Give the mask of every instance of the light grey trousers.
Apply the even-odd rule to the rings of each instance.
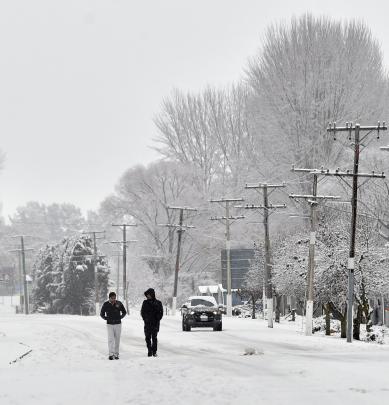
[[[121,333],[121,324],[107,324],[108,340],[108,346],[109,356],[118,355],[119,355],[119,349]]]

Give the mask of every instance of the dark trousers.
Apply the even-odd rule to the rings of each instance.
[[[144,331],[145,335],[145,339],[148,351],[152,353],[156,353],[157,351],[157,346],[158,342],[157,338],[158,332],[158,328],[145,326]]]

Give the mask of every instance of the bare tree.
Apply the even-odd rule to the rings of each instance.
[[[197,94],[183,93],[176,90],[171,97],[163,102],[162,111],[154,120],[161,134],[156,140],[159,145],[156,149],[164,156],[191,166],[196,169],[199,177],[199,185],[202,191],[207,192],[214,181],[235,186],[246,179],[247,171],[250,165],[246,155],[250,148],[252,135],[249,130],[247,110],[247,102],[249,94],[248,87],[240,84],[231,86],[227,89],[208,88],[204,91]]]
[[[174,223],[176,213],[168,209],[169,204],[176,203],[183,200],[185,192],[189,192],[189,183],[186,178],[190,170],[181,165],[174,163],[161,161],[152,164],[147,167],[139,166],[127,170],[116,185],[116,193],[105,200],[101,206],[102,215],[112,215],[117,218],[132,217],[137,223],[146,245],[149,251],[160,254],[172,254],[174,249],[173,242],[175,230],[171,228],[161,228],[158,224],[169,223]]]
[[[197,97],[190,94],[185,95],[177,90],[173,92],[172,99],[165,99],[163,103],[163,108],[161,114],[154,120],[162,135],[156,140],[163,145],[157,149],[163,156],[177,160],[182,163],[189,164],[193,166],[198,171],[200,179],[200,187],[204,190],[208,190],[213,178],[218,159],[217,150],[215,140],[211,133],[208,125],[209,121],[207,117],[208,113],[205,97]]]
[[[134,230],[138,242],[135,248],[138,256],[142,257],[152,273],[155,281],[163,289],[170,289],[173,274],[176,249],[176,227],[161,227],[160,224],[178,224],[177,211],[167,208],[171,205],[189,205],[197,207],[197,201],[203,204],[204,198],[193,186],[193,174],[189,168],[176,162],[159,161],[146,167],[140,166],[129,169],[121,178],[116,188],[115,194],[107,198],[101,205],[100,216],[117,220],[127,217],[133,218],[138,225]],[[183,233],[180,276],[187,279],[185,285],[189,289],[183,289],[182,294],[191,292],[191,279],[200,277],[202,273],[209,255],[208,250],[201,250],[203,234],[196,234],[191,230]],[[186,216],[185,222],[190,224],[193,219]],[[200,216],[207,216],[202,212]]]
[[[361,120],[365,122],[380,119],[385,110],[385,105],[388,98],[388,81],[383,65],[380,47],[368,28],[362,23],[354,21],[343,23],[324,18],[317,18],[308,14],[298,18],[293,18],[289,25],[273,25],[268,29],[261,52],[250,62],[247,71],[247,79],[254,93],[251,105],[255,128],[258,134],[256,150],[261,151],[261,156],[277,164],[279,169],[289,170],[290,164],[294,162],[306,167],[317,167],[321,165],[330,165],[341,160],[343,149],[339,142],[335,143],[325,133],[329,121],[336,121],[340,122]]]

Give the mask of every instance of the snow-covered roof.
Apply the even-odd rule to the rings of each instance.
[[[223,288],[221,284],[216,284],[218,285],[199,286],[198,289],[201,294],[205,294],[209,293],[211,294],[215,294],[221,291],[221,292],[225,292],[227,290],[223,289]]]
[[[210,286],[209,287],[209,292],[212,294],[218,293],[220,290],[221,292],[220,285],[212,285]]]

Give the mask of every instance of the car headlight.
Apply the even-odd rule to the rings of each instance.
[[[190,315],[194,315],[195,313],[196,312],[192,311],[191,310]]]
[[[221,313],[218,311],[214,311],[213,313],[214,315],[218,315]]]

